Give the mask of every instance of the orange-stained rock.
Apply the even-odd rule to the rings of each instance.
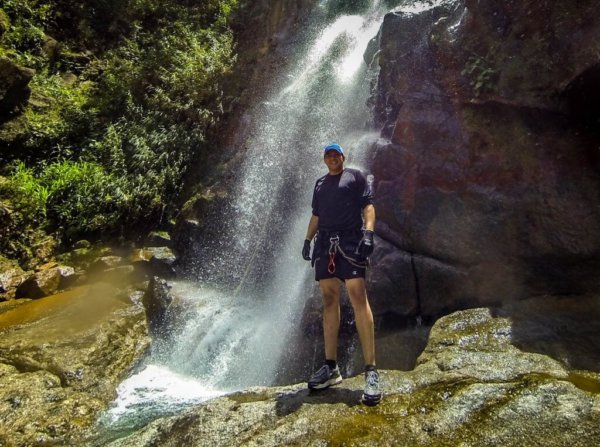
[[[41,442],[54,445],[85,445],[79,438],[114,397],[116,387],[135,362],[147,349],[149,342],[143,308],[123,298],[118,290],[104,282],[92,286],[76,288],[67,292],[31,301],[0,314],[0,415],[1,419],[0,440],[8,445],[37,445]]]

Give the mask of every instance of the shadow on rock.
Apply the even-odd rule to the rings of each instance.
[[[549,296],[539,297],[513,303],[509,303],[498,309],[493,309],[492,313],[496,316],[509,317],[512,323],[511,343],[521,350],[546,355],[563,362],[568,368],[600,372],[600,296],[593,296],[570,297]]]
[[[345,404],[349,407],[353,407],[360,404],[360,400],[362,396],[362,391],[338,387],[321,390],[313,391],[306,389],[288,393],[282,393],[277,397],[276,410],[277,415],[281,417],[286,416],[297,411],[304,404],[337,404],[341,403]]]

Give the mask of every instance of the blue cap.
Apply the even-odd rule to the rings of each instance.
[[[342,155],[344,155],[343,151],[341,146],[335,143],[332,143],[325,147],[324,151],[324,155],[328,152],[332,150],[333,150],[337,152]]]

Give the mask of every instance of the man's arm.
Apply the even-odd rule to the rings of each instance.
[[[319,217],[314,215],[311,215],[306,235],[306,240],[312,241],[317,232],[319,223]]]
[[[375,225],[375,209],[373,204],[367,204],[363,209],[364,228],[367,230],[374,231]]]
[[[319,220],[318,216],[313,214],[310,219],[302,251],[302,255],[303,259],[307,260],[311,260],[310,254],[311,242],[317,232]]]

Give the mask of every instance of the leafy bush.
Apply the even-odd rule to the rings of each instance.
[[[10,29],[0,38],[0,52],[22,65],[36,69],[29,106],[24,113],[25,133],[15,142],[11,142],[12,158],[18,157],[27,162],[16,165],[2,194],[20,209],[32,225],[37,222],[49,231],[56,231],[64,241],[89,233],[120,234],[122,227],[146,230],[148,225],[156,226],[173,215],[184,174],[207,150],[206,136],[218,122],[222,107],[221,81],[235,61],[233,39],[226,20],[238,0],[2,0],[0,6],[6,13]],[[45,48],[49,35],[60,43],[52,55]]]
[[[0,198],[10,199],[11,205],[14,210],[26,216],[30,222],[35,222],[39,223],[43,222],[46,216],[46,204],[48,197],[48,189],[38,181],[32,170],[26,167],[24,163],[20,162],[15,165],[11,178],[0,184]]]
[[[76,146],[88,132],[89,126],[93,121],[95,111],[89,104],[90,98],[94,90],[94,84],[89,81],[75,81],[71,83],[66,82],[59,74],[50,74],[45,71],[36,75],[30,84],[32,95],[30,106],[25,113],[28,125],[28,131],[24,150],[34,152],[37,158],[52,158],[72,156]]]
[[[26,65],[32,68],[40,68],[42,65],[38,59],[41,54],[46,35],[44,30],[48,25],[51,18],[52,9],[51,4],[47,3],[29,0],[3,0],[0,5],[5,14],[5,19],[6,23],[10,24],[6,33],[2,37],[1,41],[3,49],[3,53],[12,57],[21,64]]]
[[[39,224],[67,239],[102,230],[112,234],[119,230],[124,211],[128,206],[129,195],[127,194],[128,186],[123,180],[106,172],[103,167],[95,163],[62,161],[46,165],[37,175],[22,163],[17,164],[12,175],[0,190],[2,196],[9,196],[14,210],[24,216],[30,224]]]
[[[49,165],[43,170],[39,180],[42,185],[48,189],[48,198],[46,204],[46,214],[52,228],[58,231],[62,235],[71,238],[102,230],[111,233],[118,231],[123,213],[129,199],[127,192],[127,184],[121,179],[106,172],[104,168],[98,164],[85,162],[71,162],[65,161]]]

